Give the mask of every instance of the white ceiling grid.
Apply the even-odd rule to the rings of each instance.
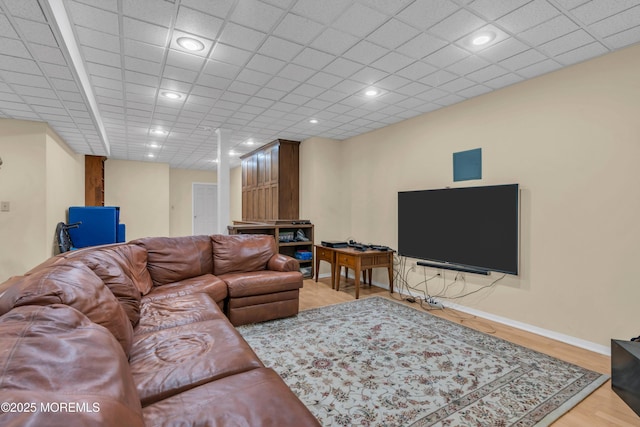
[[[111,158],[165,162],[178,168],[211,169],[216,155],[216,128],[227,129],[235,152],[242,153],[277,138],[301,140],[314,136],[344,139],[446,106],[633,44],[640,41],[640,0],[139,0],[68,0],[64,3],[78,43],[111,148]],[[0,117],[47,121],[77,153],[104,154],[104,147],[85,98],[52,23],[47,21],[43,0],[0,0]],[[184,35],[202,40],[206,49],[196,53],[184,51],[175,41]],[[474,47],[469,40],[478,31],[492,31],[496,38],[486,47]],[[367,98],[363,92],[373,86],[381,92],[376,98]],[[182,98],[174,100],[161,97],[163,91],[177,92]],[[165,129],[168,135],[153,135],[151,129]]]

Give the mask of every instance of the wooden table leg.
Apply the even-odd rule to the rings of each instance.
[[[393,284],[394,286],[393,279],[393,257],[391,254],[388,267],[388,271],[390,288],[390,293],[393,294]]]
[[[333,269],[333,274],[334,278],[332,281],[332,289],[336,288],[336,291],[339,291],[340,279],[340,274],[341,268],[339,264],[336,259],[335,265]]]
[[[317,284],[318,280],[318,276],[320,261],[319,257],[317,255],[317,249],[316,251],[315,268],[315,281]]]

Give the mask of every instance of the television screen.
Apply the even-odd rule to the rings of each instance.
[[[519,184],[398,192],[398,253],[403,256],[425,260],[471,267],[483,270],[518,275],[519,245]]]

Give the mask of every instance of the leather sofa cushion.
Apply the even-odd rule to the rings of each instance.
[[[92,321],[107,328],[120,343],[126,355],[130,351],[133,334],[132,325],[124,310],[115,297],[100,278],[81,262],[75,261],[67,261],[66,263],[44,267],[27,276],[23,276],[14,282],[0,297],[0,315],[8,312],[15,307],[30,305],[41,305],[64,304],[72,307],[84,314]]]
[[[151,237],[135,240],[129,243],[139,245],[147,250],[147,266],[154,286],[159,286],[206,274],[211,274],[213,269],[212,251],[211,240],[209,236],[184,236],[182,237]]]
[[[140,335],[160,330],[207,320],[226,318],[219,307],[207,294],[201,293],[191,294],[155,300],[153,299],[145,299],[141,306],[141,319],[134,331],[134,335]]]
[[[163,427],[183,425],[188,426],[197,424],[201,420],[206,420],[207,427],[238,426],[284,427],[320,427],[321,425],[303,404],[272,369],[260,368],[220,379],[143,408],[143,415],[147,427]]]
[[[0,317],[0,335],[2,339],[2,350],[0,356],[0,401],[21,403],[32,402],[38,406],[58,402],[76,402],[92,411],[67,412],[0,413],[0,424],[7,426],[107,426],[143,426],[141,406],[127,360],[119,344],[106,329],[92,322],[80,312],[68,306],[55,304],[47,306],[31,306],[17,307]]]
[[[196,293],[207,293],[212,299],[218,303],[224,301],[227,296],[227,287],[226,283],[217,277],[211,274],[205,274],[203,275],[164,285],[153,288],[151,292],[144,296],[143,299],[158,299],[169,298]]]
[[[303,279],[302,275],[299,271],[291,272],[278,272],[265,270],[253,272],[225,274],[218,277],[227,283],[228,290],[230,298],[235,298],[274,293],[300,289],[303,285]]]
[[[267,235],[256,235],[246,234],[244,235],[212,235],[211,239],[213,246],[213,274],[220,276],[227,273],[246,272],[265,270],[269,261],[277,252],[275,240],[273,236]]]
[[[143,407],[150,404],[205,383],[234,374],[263,366],[260,360],[231,324],[225,319],[217,319],[185,325],[136,336],[130,358],[131,371],[138,390],[139,397]]]

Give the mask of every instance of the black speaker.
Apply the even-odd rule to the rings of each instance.
[[[612,389],[634,412],[640,416],[640,342],[635,342],[611,339],[611,365]]]

